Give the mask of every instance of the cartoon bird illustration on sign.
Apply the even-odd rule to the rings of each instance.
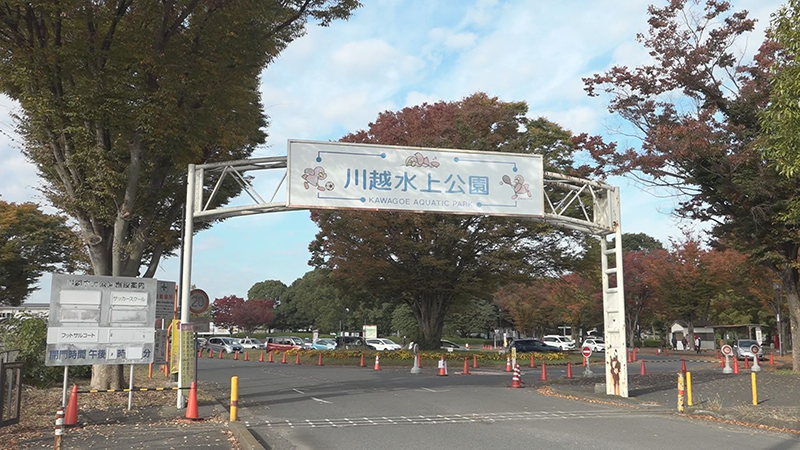
[[[428,157],[423,156],[420,152],[417,152],[413,155],[408,157],[405,162],[405,166],[412,167],[425,167],[438,168],[440,165],[440,163],[436,161],[430,161]]]
[[[334,185],[332,182],[328,182],[322,185],[322,181],[328,177],[323,166],[317,166],[313,168],[306,168],[301,178],[304,180],[303,184],[305,189],[307,190],[312,186],[316,188],[317,190],[322,191],[328,190],[329,191],[334,189]]]
[[[524,183],[524,178],[520,175],[515,176],[512,184],[511,178],[507,175],[503,175],[501,185],[506,184],[512,187],[514,194],[510,199],[515,200],[520,196],[525,194],[529,197],[533,196],[529,188],[529,184]]]

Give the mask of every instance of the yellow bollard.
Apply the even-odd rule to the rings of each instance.
[[[758,405],[757,392],[756,372],[751,372],[752,395],[752,401],[753,405]]]
[[[686,386],[687,402],[687,406],[693,406],[692,388],[691,379],[691,372],[687,372],[686,375]]]
[[[231,379],[231,389],[230,412],[230,421],[238,421],[238,376],[233,376]]]
[[[678,372],[678,398],[677,400],[678,412],[684,412],[684,376],[682,372]]]

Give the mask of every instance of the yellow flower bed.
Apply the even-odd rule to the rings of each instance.
[[[406,350],[377,352],[373,350],[303,350],[294,349],[286,351],[287,355],[295,356],[299,352],[302,357],[316,357],[320,354],[326,359],[349,359],[360,358],[363,353],[365,359],[374,359],[375,355],[379,354],[381,359],[388,360],[409,361],[414,359],[414,353]],[[470,361],[474,357],[479,361],[505,361],[510,354],[499,354],[495,352],[458,352],[424,351],[419,354],[423,360],[440,360],[443,355],[448,361],[463,360],[466,356]],[[566,360],[567,354],[560,352],[552,353],[535,353],[535,360],[542,361]],[[517,359],[530,359],[530,353],[519,353]],[[274,354],[281,354],[278,350]]]

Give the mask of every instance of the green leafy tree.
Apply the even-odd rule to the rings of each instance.
[[[283,295],[288,288],[284,283],[278,280],[265,280],[254,284],[248,291],[248,299],[270,299],[279,304]]]
[[[455,306],[445,319],[445,330],[452,330],[448,335],[457,335],[461,337],[467,337],[471,334],[476,333],[482,333],[491,329],[495,319],[495,312],[491,303],[485,300],[473,298],[468,302]]]
[[[398,331],[403,336],[410,337],[409,342],[418,342],[421,334],[419,324],[410,307],[404,303],[400,303],[393,309],[391,324],[392,329]]]
[[[643,251],[648,252],[654,250],[664,249],[663,245],[659,240],[644,233],[623,233],[622,240],[622,248],[623,252]]]
[[[565,234],[538,223],[501,217],[380,212],[328,211],[312,210],[312,219],[321,229],[311,246],[313,266],[332,269],[335,278],[344,285],[357,286],[378,297],[401,301],[410,306],[422,332],[421,347],[429,349],[439,348],[445,319],[452,306],[495,290],[502,281],[514,277],[557,270],[567,257],[562,253]],[[363,143],[544,154],[547,168],[567,169],[570,165],[572,151],[569,132],[544,119],[531,120],[526,117],[527,107],[524,102],[504,102],[483,94],[475,94],[457,102],[441,102],[406,108],[397,112],[383,112],[367,129],[346,136],[342,141]]]
[[[770,79],[771,85],[770,103],[760,116],[763,129],[763,148],[766,155],[775,160],[780,171],[790,177],[796,176],[800,167],[800,132],[800,105],[797,100],[800,96],[800,1],[791,0],[773,15],[774,22],[769,35],[781,48],[776,56]],[[800,216],[800,210],[795,209],[794,216]]]
[[[738,53],[737,40],[754,29],[754,21],[744,12],[732,11],[730,3],[719,0],[707,1],[700,6],[697,1],[675,0],[663,7],[650,7],[649,32],[638,37],[653,58],[653,63],[634,68],[616,67],[585,80],[590,96],[604,92],[610,97],[609,110],[618,114],[640,132],[641,148],[620,149],[599,139],[582,136],[577,140],[596,160],[607,173],[630,175],[649,185],[672,190],[679,198],[678,215],[712,223],[714,237],[744,253],[771,270],[781,280],[791,318],[793,348],[800,348],[800,278],[797,267],[800,233],[792,211],[800,186],[800,178],[781,176],[759,150],[758,138],[764,134],[759,122],[759,113],[770,103],[769,74],[778,46],[770,40],[765,41],[752,61],[747,61]],[[800,372],[800,351],[793,354],[793,369]]]
[[[35,284],[44,272],[58,271],[59,267],[71,272],[76,269],[76,264],[80,262],[80,247],[77,237],[66,224],[66,220],[63,216],[45,214],[33,203],[14,204],[0,200],[0,304],[18,306],[37,288]]]
[[[291,41],[304,34],[309,19],[325,26],[337,19],[348,19],[358,0],[214,1],[182,0],[156,2],[126,0],[88,2],[81,0],[67,0],[55,2],[11,2],[0,9],[0,91],[19,102],[22,109],[19,129],[25,140],[24,153],[39,170],[47,198],[76,221],[96,275],[152,277],[162,256],[171,254],[178,244],[179,222],[184,203],[186,164],[246,158],[265,140],[267,120],[259,99],[259,74]],[[122,383],[122,366],[96,366],[92,384],[93,388],[118,388]],[[223,204],[241,190],[235,182],[223,184],[216,204]]]

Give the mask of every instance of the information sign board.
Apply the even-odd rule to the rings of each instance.
[[[337,208],[489,215],[524,216],[544,216],[543,161],[541,155],[391,146],[289,140],[288,147],[287,206],[295,208]]]
[[[173,319],[175,316],[175,306],[176,282],[158,280],[157,284],[156,303],[156,318],[163,319]],[[178,304],[178,308],[177,315],[180,316],[180,304]]]
[[[155,318],[157,281],[153,279],[118,277],[103,277],[84,275],[52,274],[52,283],[45,360],[47,366],[63,366],[121,364],[143,364],[153,362],[155,332],[153,325]]]

